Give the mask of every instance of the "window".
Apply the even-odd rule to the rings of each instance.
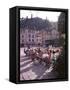
[[[34,38],[34,35],[32,35],[32,38]]]
[[[31,39],[28,40],[31,41]]]
[[[30,33],[29,35],[29,39],[31,37]]]
[[[34,42],[34,39],[31,40]]]

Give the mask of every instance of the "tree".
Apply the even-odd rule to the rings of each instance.
[[[65,14],[66,13],[62,12],[59,17],[58,20],[58,31],[61,33],[65,33]]]

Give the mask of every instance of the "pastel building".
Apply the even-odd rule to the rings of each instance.
[[[48,44],[48,41],[58,39],[59,38],[59,34],[58,31],[54,30],[50,31],[51,32],[44,30],[39,31],[41,30],[32,30],[24,29],[26,30],[21,29],[20,36],[20,45],[24,46],[23,45],[25,46],[28,45],[36,46],[39,45],[43,46],[42,45],[46,44],[46,41]]]
[[[29,45],[35,45],[42,44],[42,36],[40,32],[41,31],[33,30],[27,30],[29,29],[23,30],[21,28],[20,33],[20,44],[22,45],[26,45],[24,46]]]

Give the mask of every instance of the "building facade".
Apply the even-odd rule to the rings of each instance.
[[[44,20],[38,17],[34,18],[31,17],[31,18],[20,19],[20,46],[28,46],[26,45],[35,46],[45,46],[43,45],[47,46],[54,43],[55,45],[54,40],[55,42],[58,41],[59,37],[59,33],[57,29],[57,23],[55,22],[50,22],[46,19],[47,20]]]
[[[41,46],[45,45],[51,40],[52,41],[59,38],[59,32],[56,30],[49,31],[43,30],[34,30],[24,29],[26,30],[21,29],[20,32],[20,45],[23,46],[31,45],[32,46]]]

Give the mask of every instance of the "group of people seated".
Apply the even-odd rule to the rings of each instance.
[[[41,62],[45,62],[45,63],[50,65],[53,60],[55,59],[56,60],[58,55],[56,53],[60,54],[59,53],[61,52],[57,49],[57,50],[52,49],[54,50],[47,48],[43,49],[39,47],[37,48],[28,48],[25,50],[24,48],[24,53],[30,57],[32,61],[38,60],[41,64]]]

